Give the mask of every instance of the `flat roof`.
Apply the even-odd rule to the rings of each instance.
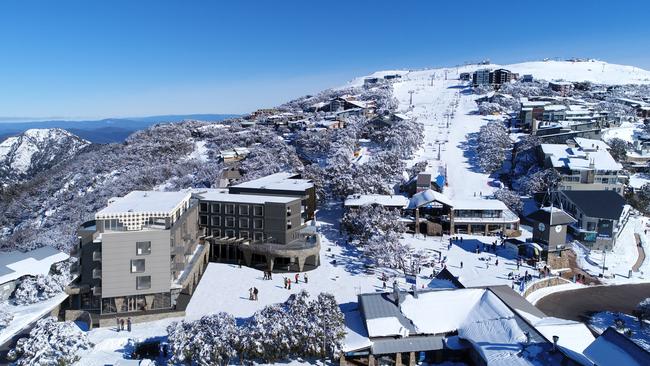
[[[606,149],[600,149],[596,151],[584,151],[578,147],[573,147],[563,144],[540,144],[541,148],[544,154],[550,157],[551,163],[554,168],[567,168],[573,170],[585,170],[590,169],[615,171],[623,169],[621,164],[615,161]],[[593,167],[589,166],[593,161]]]
[[[0,253],[0,284],[6,283],[27,275],[35,276],[40,274],[44,276],[48,274],[52,265],[65,260],[69,258],[69,255],[58,250],[50,246],[46,246],[27,252],[13,251]]]
[[[191,196],[191,192],[173,192],[151,191],[132,191],[123,197],[111,198],[108,205],[104,208],[96,213],[96,217],[109,214],[126,213],[170,213],[180,205],[183,201],[188,200]]]
[[[301,199],[297,197],[291,197],[267,195],[236,194],[232,193],[225,193],[219,190],[212,190],[201,192],[199,191],[195,193],[200,197],[201,200],[222,202],[243,203],[257,204],[272,203],[288,203]]]
[[[268,176],[231,186],[235,188],[260,189],[280,190],[293,191],[304,191],[313,187],[313,182],[307,179],[299,179],[293,178],[299,174],[284,172],[280,172]]]
[[[499,210],[508,210],[507,206],[501,201],[496,199],[492,199],[476,198],[478,199],[454,200],[453,203],[454,203],[453,208],[457,210],[464,210],[473,209],[478,210],[482,209]]]

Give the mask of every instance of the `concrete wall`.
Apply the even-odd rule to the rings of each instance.
[[[170,266],[170,230],[152,230],[148,231],[120,232],[103,233],[102,241],[102,298],[121,296],[150,294],[154,293],[169,292],[171,283]],[[137,241],[151,241],[151,254],[136,256],[136,245]],[[136,290],[136,277],[151,275],[151,288],[142,290]],[[131,273],[131,259],[145,259],[145,271],[141,273]]]
[[[299,198],[287,204],[277,203],[267,203],[265,209],[265,234],[273,238],[272,242],[276,242],[282,244],[286,244],[297,238],[294,233],[296,233],[301,227],[301,202]],[[291,224],[291,229],[287,229],[287,220],[290,220]],[[291,208],[291,215],[287,217],[287,208]]]

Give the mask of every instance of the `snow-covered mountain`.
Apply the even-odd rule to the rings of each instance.
[[[485,68],[495,69],[504,68],[521,75],[532,74],[535,79],[543,79],[548,81],[561,80],[577,82],[588,81],[593,83],[611,85],[638,84],[650,84],[650,71],[633,66],[614,64],[598,60],[574,61],[535,61],[503,65],[498,64],[479,65],[475,64],[437,69],[442,72],[446,70],[456,72],[472,72],[478,69]],[[369,76],[380,77],[389,74],[407,74],[407,70],[387,70],[374,73]],[[352,80],[351,85],[363,85],[363,77]]]
[[[91,143],[63,129],[53,128],[51,129],[30,129],[17,136],[8,138],[0,144],[0,184],[6,184],[18,182],[28,178],[39,172],[55,165],[74,156],[81,149]]]

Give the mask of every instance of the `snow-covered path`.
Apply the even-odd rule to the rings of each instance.
[[[445,190],[445,194],[452,198],[468,198],[482,195],[488,195],[495,190],[489,184],[490,179],[488,175],[480,172],[471,162],[476,152],[468,139],[489,121],[490,117],[481,116],[473,113],[476,109],[476,95],[469,93],[467,88],[457,78],[456,69],[447,69],[447,80],[445,80],[445,72],[440,70],[409,72],[401,81],[394,84],[394,95],[400,101],[399,109],[413,117],[424,126],[424,144],[409,163],[413,164],[420,161],[428,161],[431,168],[447,169],[448,186]],[[413,106],[409,106],[410,98],[410,91],[413,91]]]

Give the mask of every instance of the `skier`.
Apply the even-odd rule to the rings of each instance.
[[[252,300],[250,301],[254,300],[253,289],[254,288],[249,288],[249,300]]]
[[[287,289],[288,281],[287,283],[287,279],[288,278],[284,277],[284,288]]]
[[[308,278],[306,272],[304,275],[304,281],[306,285],[308,282]]]
[[[257,301],[258,299],[258,294],[259,292],[257,288],[255,286],[253,289],[254,300]]]
[[[128,317],[127,320],[127,328],[128,332],[131,332],[132,326],[132,321],[130,317]]]
[[[460,265],[461,270],[463,267],[463,263],[461,260]]]
[[[495,264],[497,267],[499,263],[499,261],[497,257]]]

